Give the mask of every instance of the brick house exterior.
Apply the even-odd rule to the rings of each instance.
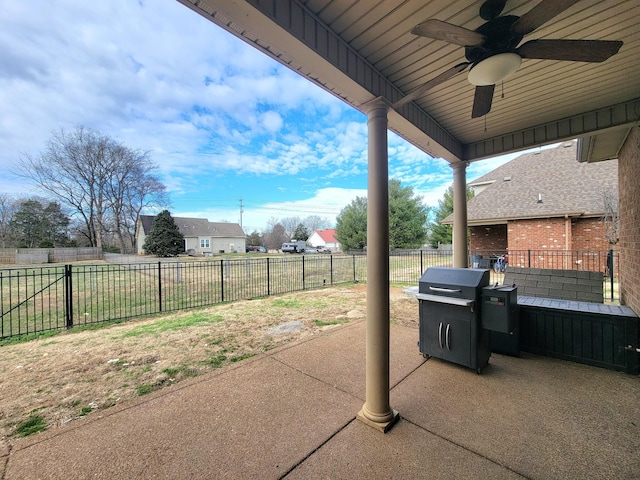
[[[620,276],[620,296],[622,304],[630,306],[636,313],[640,313],[640,220],[640,152],[640,127],[634,126],[631,130],[619,154],[619,174],[620,210],[620,240],[619,244],[620,260],[619,272]]]
[[[470,252],[543,250],[562,251],[571,250],[606,252],[610,247],[605,235],[603,219],[604,207],[603,196],[605,191],[617,192],[618,170],[617,161],[590,163],[580,163],[577,159],[577,141],[563,143],[556,148],[522,155],[469,184],[477,193],[467,204],[470,235]],[[450,216],[442,223],[451,223],[454,217]]]
[[[545,219],[523,220],[511,220],[506,224],[496,225],[474,226],[470,227],[472,250],[482,251],[511,249],[532,249],[595,250],[608,250],[610,246],[605,236],[603,223],[601,218],[572,219],[568,229],[566,219],[552,218]],[[565,248],[568,243],[572,248]]]

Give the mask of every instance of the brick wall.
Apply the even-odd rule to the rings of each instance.
[[[508,225],[470,226],[470,253],[501,252],[508,248],[510,255],[509,263],[514,266],[523,267],[588,270],[604,272],[606,264],[606,253],[610,247],[605,236],[604,224],[601,218],[579,218],[573,219],[555,218],[509,221]],[[573,255],[566,252],[573,251]]]
[[[640,313],[640,176],[640,127],[635,126],[631,131],[619,155],[619,195],[621,208],[619,213],[620,223],[620,240],[619,244],[620,256],[620,291],[621,303],[632,308],[636,313]]]
[[[529,249],[538,250],[566,250],[571,249],[571,229],[566,229],[566,223],[564,218],[549,218],[547,219],[541,219],[519,220],[509,221],[507,229],[508,243],[509,249],[518,250],[525,250]]]
[[[601,218],[587,218],[583,219],[576,219],[572,220],[572,234],[571,232],[572,245],[570,249],[575,250],[581,250],[602,251],[609,250],[611,247],[607,241],[605,234],[604,223]]]
[[[470,226],[470,250],[473,254],[474,251],[505,251],[507,247],[507,226],[503,224],[504,225]]]

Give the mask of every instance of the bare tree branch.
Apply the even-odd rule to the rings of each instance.
[[[605,231],[605,236],[610,245],[616,245],[619,241],[619,199],[616,191],[603,191],[603,197],[604,213],[603,220]]]
[[[153,174],[157,167],[152,163],[149,153],[131,149],[107,136],[79,126],[70,133],[61,130],[53,134],[44,151],[38,156],[22,155],[18,164],[19,174],[34,181],[37,186],[55,197],[70,208],[84,223],[87,237],[91,245],[102,248],[104,235],[113,233],[122,251],[133,246],[136,220],[143,208],[154,206],[163,207],[167,202],[164,184]]]

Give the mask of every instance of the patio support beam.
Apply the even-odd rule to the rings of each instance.
[[[453,266],[457,268],[468,268],[467,234],[468,226],[467,222],[466,173],[467,162],[457,162],[450,165],[454,172],[453,193],[454,214],[453,229]]]
[[[361,421],[383,432],[387,432],[399,418],[399,414],[390,407],[389,379],[390,319],[389,277],[388,158],[388,143],[387,134],[389,105],[384,99],[378,98],[369,103],[366,107],[368,131],[368,195],[367,218],[367,289],[366,344],[366,382],[365,403],[358,415]]]

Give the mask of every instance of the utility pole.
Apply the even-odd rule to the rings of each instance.
[[[239,201],[240,205],[240,222],[241,230],[243,227],[243,222],[242,218],[243,212],[243,201],[240,197]]]

